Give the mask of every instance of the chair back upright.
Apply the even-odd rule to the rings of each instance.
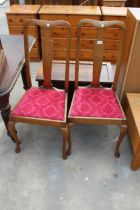
[[[90,84],[91,87],[100,87],[100,76],[102,68],[102,63],[104,60],[104,36],[105,28],[112,27],[119,27],[120,31],[121,31],[120,40],[117,58],[115,74],[113,83],[112,88],[113,89],[115,90],[117,85],[118,78],[120,69],[122,54],[124,40],[125,30],[125,24],[121,21],[116,20],[112,21],[101,21],[88,19],[84,19],[78,22],[77,37],[76,57],[75,74],[75,88],[78,88],[79,68],[80,61],[80,57],[81,37],[81,28],[86,26],[89,25],[93,27],[97,28],[97,37],[93,45],[93,60],[92,58],[93,65],[92,76],[92,80]]]
[[[29,52],[28,35],[28,28],[33,25],[38,27],[40,28],[41,40],[41,44],[42,62],[43,72],[44,78],[43,87],[49,89],[53,87],[52,80],[51,75],[52,77],[52,70],[53,54],[54,50],[53,45],[53,41],[52,32],[55,27],[61,27],[59,26],[66,28],[66,37],[65,56],[66,63],[65,68],[65,91],[68,91],[69,77],[69,71],[70,51],[70,47],[71,29],[70,25],[67,21],[63,20],[49,21],[35,19],[31,19],[24,22],[24,38],[25,56],[26,72],[27,78],[27,82],[29,87],[31,87],[32,86],[30,72],[30,64],[29,66],[30,60]]]

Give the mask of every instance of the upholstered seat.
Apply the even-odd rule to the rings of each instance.
[[[53,120],[57,120],[64,121],[64,115],[66,94],[64,90],[47,89],[32,87],[26,92],[20,101],[12,112],[12,115],[17,116],[23,116],[28,117],[41,118]]]
[[[75,94],[74,95],[72,104],[72,108],[70,111],[70,112],[69,116],[72,117],[76,116],[77,117],[88,117],[112,118],[125,118],[124,114],[119,104],[114,90],[105,88],[91,88],[87,87],[85,88],[79,88],[75,90]]]

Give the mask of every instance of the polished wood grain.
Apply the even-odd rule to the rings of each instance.
[[[51,20],[60,19],[64,19],[70,22],[72,26],[72,38],[75,38],[77,33],[76,24],[82,19],[96,19],[100,20],[103,17],[104,20],[112,20],[114,19],[121,20],[125,21],[125,18],[127,10],[126,8],[120,8],[120,11],[117,7],[115,11],[115,7],[110,8],[106,7],[102,7],[100,13],[99,11],[99,7],[91,6],[87,6],[83,7],[79,6],[62,6],[63,10],[63,11],[60,10],[60,6],[58,6],[48,5],[44,6],[40,9],[39,14],[40,19]],[[106,40],[106,50],[104,54],[104,57],[105,61],[110,61],[114,63],[115,63],[117,54],[117,47],[115,50],[115,48],[117,41],[115,41],[120,39],[120,33],[119,29],[115,27],[116,28],[109,28],[105,29],[104,36]],[[82,28],[82,37],[88,39],[92,37],[96,39],[97,35],[97,30],[94,28],[92,28],[88,25]],[[83,50],[81,54],[81,57],[85,60],[91,60],[92,55],[91,54],[90,48],[92,47],[92,43],[87,45],[87,40],[83,40]],[[65,38],[65,30],[62,28],[57,28],[52,32],[54,37],[55,38]],[[56,59],[63,59],[64,55],[65,52],[60,48],[54,52],[55,58]],[[71,59],[75,59],[75,45],[73,40],[72,42]],[[61,45],[62,47],[65,40],[63,39],[59,39],[59,43],[57,44],[56,42],[56,45]],[[91,46],[88,49],[87,46]],[[112,43],[112,48],[111,45],[111,41]],[[101,13],[102,11],[102,15],[101,17]],[[43,30],[42,33],[44,33]]]
[[[119,20],[124,22],[124,23],[126,22],[126,18],[127,8],[121,7],[117,8],[119,7],[110,7],[102,6],[101,9],[103,17],[102,19],[105,21]],[[119,41],[120,37],[120,32],[116,26],[111,27],[113,28],[109,28],[106,30],[110,30],[107,32],[108,34],[111,29],[112,31],[110,32],[112,32],[110,37],[109,38],[112,42],[113,43],[114,41],[114,44],[116,39],[118,39]],[[115,62],[116,61],[117,49],[116,50],[114,49],[112,47],[112,50],[114,50],[112,56],[112,62]],[[109,52],[108,53],[110,52],[110,48],[108,48]],[[115,36],[116,34],[116,38]],[[106,49],[107,51],[107,48]]]
[[[23,26],[24,22],[28,19],[35,19],[37,18],[37,14],[41,6],[42,5],[12,5],[6,12],[8,26],[9,30],[9,33],[15,35],[23,34]],[[30,55],[33,61],[40,61],[40,52],[39,37],[39,33],[38,28],[34,26],[30,26],[29,30],[30,34],[36,38],[36,42],[32,49],[32,50],[30,53]]]
[[[115,50],[104,50],[104,61],[110,61],[114,63],[116,62],[117,56],[117,51]],[[95,54],[92,50],[82,49],[81,48],[80,56],[81,60],[86,61],[91,61],[93,56],[93,52]],[[61,50],[55,50],[54,53],[54,59],[62,60],[64,59],[65,51],[60,49]],[[71,58],[71,60],[75,60],[75,58],[76,50],[74,49],[72,49],[70,54]]]
[[[95,19],[99,19],[101,18],[101,14],[100,9],[98,6],[79,6],[61,5],[63,6],[57,5],[43,5],[39,12],[39,17],[40,19],[51,20],[57,20],[62,19],[67,21],[70,22],[71,26],[72,26],[71,33],[72,34],[71,37],[76,38],[77,30],[77,23],[82,19],[86,18]],[[65,41],[65,36],[66,38],[65,31],[63,28],[57,28],[52,32],[55,39],[56,38],[60,37],[60,41],[61,47]],[[60,49],[54,51],[54,59],[58,59],[60,60],[64,59],[65,53],[64,49],[60,48]],[[92,30],[92,32],[89,27],[86,27],[82,34],[84,35],[82,36],[88,38],[89,35],[92,36],[96,37],[96,31]],[[72,43],[71,57],[72,60],[75,59],[75,44],[73,45]],[[90,60],[90,57],[88,57],[89,53],[85,54],[86,50],[84,53],[83,51],[84,56],[83,59]],[[44,33],[43,31],[41,32]],[[43,34],[41,35],[44,36]]]
[[[14,25],[9,24],[9,33],[13,35],[16,35],[14,34],[19,35],[23,35],[23,25],[18,25],[12,24]],[[34,36],[35,38],[37,36],[37,32],[38,32],[36,27],[31,26],[30,28],[29,26],[29,31],[30,35]]]
[[[35,15],[33,14],[29,15],[31,14],[24,14],[26,15],[19,13],[21,14],[12,14],[6,13],[7,17],[7,19],[9,26],[17,26],[15,27],[20,26],[22,26],[25,20],[30,19],[34,19],[35,17]]]
[[[56,14],[50,15],[52,14],[43,15],[45,14],[40,14],[40,19],[47,20],[65,20],[69,22],[72,26],[76,26],[76,25],[80,20],[85,18],[85,17],[84,13],[83,15],[79,14],[80,15],[74,15],[74,16],[71,14]],[[86,15],[86,18],[92,19],[96,19],[99,20],[100,18],[100,16],[95,15],[91,16],[93,15]]]
[[[39,10],[41,6],[39,5],[19,5],[15,4],[15,5],[10,6],[6,12],[8,14],[23,14],[25,15],[28,14],[26,15],[31,14],[29,15],[33,14],[36,14]]]
[[[107,28],[106,30],[105,28],[104,35],[104,39],[107,39],[109,43],[111,39],[112,40],[120,40],[120,30],[117,28]],[[97,35],[97,31],[96,28],[92,27],[94,28],[87,26],[89,27],[83,27],[81,30],[81,37],[86,39],[91,38],[96,39]],[[55,38],[65,38],[66,36],[66,32],[64,28],[62,27],[57,27],[53,30],[52,31],[52,36]],[[75,25],[73,28],[72,26],[71,32],[71,36],[72,38],[76,38],[77,33],[77,29]],[[44,30],[42,30],[42,36],[45,36]]]
[[[100,12],[100,8],[97,6],[84,6],[86,7],[81,6],[77,5],[79,6],[71,5],[43,5],[40,10],[39,13],[40,14],[45,15],[49,14],[54,15],[52,14],[56,15],[57,14],[62,15],[60,14],[69,15],[84,15],[97,16],[101,14]]]
[[[89,49],[89,50],[93,48],[94,48],[96,40],[97,39],[92,40],[88,38],[86,39],[82,39],[80,45],[81,45],[81,49]],[[104,40],[104,49],[109,49],[113,50],[111,49],[117,50],[119,46],[119,40],[106,40],[108,39]],[[60,38],[56,38],[55,40],[54,38],[54,49],[60,50],[58,49],[64,49],[64,46],[66,42],[66,39],[62,39],[62,41]],[[71,46],[72,48],[76,48],[76,38],[72,38],[71,41]]]

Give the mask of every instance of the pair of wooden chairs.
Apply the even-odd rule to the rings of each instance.
[[[123,22],[119,21],[100,21],[84,19],[79,22],[77,29],[77,42],[76,53],[75,76],[75,89],[70,109],[68,114],[67,105],[68,97],[69,75],[71,34],[71,27],[69,23],[63,20],[50,21],[40,20],[27,20],[24,25],[24,33],[25,55],[26,72],[28,89],[16,106],[11,112],[9,119],[8,128],[16,144],[16,153],[20,152],[20,144],[15,127],[15,123],[25,123],[37,124],[60,127],[63,137],[62,156],[65,160],[71,153],[71,126],[76,123],[89,124],[115,124],[120,125],[120,134],[116,146],[115,155],[119,158],[119,146],[126,132],[127,127],[126,124],[126,118],[115,92],[121,63],[123,40],[124,42],[124,35],[125,27]],[[114,80],[111,88],[105,88],[100,85],[100,76],[102,67],[104,48],[104,28],[112,26],[116,26],[120,28],[121,32],[120,49],[118,55],[118,62],[116,68]],[[91,27],[97,27],[97,38],[94,42],[93,47],[94,54],[93,55],[93,73],[91,83],[86,87],[79,87],[78,83],[80,55],[81,37],[81,28],[88,24]],[[63,90],[55,88],[52,83],[51,77],[52,71],[53,49],[53,43],[52,32],[55,27],[63,27],[67,30],[65,52],[66,57],[65,74],[65,82]],[[33,25],[40,27],[43,31],[43,36],[41,36],[42,52],[42,60],[44,79],[43,85],[40,87],[32,87],[30,72],[30,65],[28,37],[28,28]]]

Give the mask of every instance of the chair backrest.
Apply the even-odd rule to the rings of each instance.
[[[66,39],[65,54],[66,63],[65,68],[65,90],[68,91],[69,75],[69,71],[70,51],[70,47],[71,29],[70,25],[67,21],[63,20],[49,21],[42,20],[32,19],[30,20],[25,21],[23,28],[24,30],[24,37],[25,57],[26,71],[27,79],[27,83],[28,87],[31,87],[32,83],[31,84],[30,68],[30,64],[29,66],[30,61],[29,50],[28,35],[28,31],[29,27],[33,26],[33,25],[40,28],[41,40],[40,39],[41,43],[42,60],[43,72],[44,76],[44,80],[43,87],[51,89],[53,86],[51,79],[52,68],[53,54],[53,45],[52,30],[56,27],[57,27],[61,26],[66,28]],[[43,34],[42,32],[43,29]]]
[[[85,25],[89,25],[97,28],[97,37],[93,45],[93,63],[92,80],[90,85],[95,87],[99,87],[100,85],[100,76],[102,67],[102,63],[104,59],[104,34],[105,28],[114,26],[120,28],[121,34],[117,59],[116,66],[115,74],[112,88],[115,90],[116,89],[119,73],[121,62],[124,39],[125,25],[122,21],[113,20],[115,21],[100,21],[88,19],[83,19],[78,23],[77,32],[77,39],[76,56],[75,75],[75,88],[78,88],[79,67],[80,61],[80,57],[81,37],[81,28],[87,26]],[[94,39],[93,37],[92,41]]]

